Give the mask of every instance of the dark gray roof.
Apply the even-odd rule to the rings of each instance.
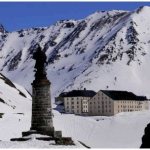
[[[131,92],[125,91],[120,91],[106,90],[101,90],[102,92],[114,100],[137,100],[142,101],[147,100],[146,96],[138,96]]]
[[[69,92],[64,92],[59,95],[59,97],[92,97],[96,95],[96,92],[91,90],[73,90]]]

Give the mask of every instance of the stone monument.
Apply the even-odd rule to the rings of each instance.
[[[22,138],[14,138],[10,140],[13,141],[25,141],[31,139],[29,136],[30,135],[36,135],[38,134],[43,135],[47,135],[46,137],[40,136],[35,137],[36,139],[41,140],[53,140],[57,143],[55,144],[75,145],[70,137],[62,137],[62,135],[61,131],[55,131],[54,129],[53,122],[53,118],[51,102],[50,87],[51,84],[49,80],[47,79],[46,74],[46,65],[47,63],[46,58],[47,58],[45,54],[41,49],[39,45],[37,45],[37,47],[36,51],[33,55],[33,59],[37,60],[36,61],[35,66],[35,79],[31,85],[32,85],[32,111],[31,126],[30,130],[26,132],[22,132]]]
[[[50,89],[50,83],[46,76],[45,66],[46,68],[46,56],[39,46],[38,46],[37,50],[34,54],[32,58],[36,60],[35,69],[35,79],[32,84],[32,115],[31,130],[34,130],[38,132],[39,133],[51,136],[54,136],[54,130],[52,118],[53,117],[52,112],[51,102]]]

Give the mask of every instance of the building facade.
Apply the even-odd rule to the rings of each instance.
[[[111,116],[121,112],[128,112],[137,111],[148,110],[149,108],[148,100],[146,97],[142,96],[138,96],[131,92],[123,91],[119,91],[101,90],[97,92],[97,93],[93,91],[84,90],[73,90],[73,91],[65,93],[66,94],[61,97],[61,101],[63,98],[65,114],[66,113],[73,113],[79,115],[99,116]]]
[[[128,112],[137,111],[148,110],[149,108],[148,100],[146,97],[142,96],[137,96],[131,92],[123,91],[113,91],[105,90],[101,90],[97,92],[97,93],[94,97],[89,100],[89,113],[87,114],[92,115],[109,116],[111,116],[121,112]]]
[[[96,94],[96,92],[84,89],[85,90],[74,90],[70,92],[65,92],[60,94],[58,98],[57,96],[55,99],[55,103],[63,103],[64,105],[64,109],[65,113],[73,113],[79,115],[87,115],[88,113],[89,105],[88,107],[89,103],[88,103],[91,98]]]

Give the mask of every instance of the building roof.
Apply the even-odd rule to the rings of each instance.
[[[73,90],[69,92],[64,92],[59,95],[59,97],[92,97],[96,95],[96,92],[91,90],[87,90],[85,89],[83,90]]]
[[[145,97],[147,96],[138,96],[131,92],[125,91],[120,91],[106,90],[101,90],[101,92],[102,92],[114,100],[135,100],[139,101],[138,100],[140,101],[149,100]]]

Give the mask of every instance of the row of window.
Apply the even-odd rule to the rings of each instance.
[[[127,112],[138,111],[142,111],[139,109],[134,109],[136,110],[128,109],[124,109],[122,110],[118,110],[118,114],[120,112]]]
[[[83,102],[83,104],[88,104],[88,102]],[[73,101],[72,100],[71,104],[74,104],[75,102]],[[77,104],[79,104],[79,101],[76,101],[76,103]],[[66,103],[69,105],[69,102]]]
[[[96,109],[96,107],[99,108],[103,107],[101,108],[104,108],[102,109],[107,108],[105,109],[110,108],[113,106],[109,105],[100,105],[102,106],[98,105],[99,106],[94,105],[93,108]],[[91,108],[92,108],[92,107],[91,106]]]
[[[71,104],[73,105],[74,103],[72,100]],[[77,100],[76,104],[80,104],[79,103]],[[67,105],[69,105],[69,102],[67,102]]]
[[[100,104],[101,102],[102,106],[104,104],[108,104],[106,105],[111,104],[111,101],[96,101],[98,102],[93,101],[93,103],[91,100],[90,104],[96,104],[96,103]]]
[[[83,110],[84,113],[88,112],[87,108],[86,110]]]
[[[142,106],[141,105],[137,106],[133,106],[132,104],[132,106],[128,105],[128,106],[121,105],[119,106],[118,104],[118,108],[121,108],[119,107],[124,108],[128,108],[126,107],[131,108],[142,108]]]
[[[138,104],[142,102],[136,101],[118,101],[118,103],[124,103],[137,104],[138,102]]]
[[[86,101],[81,102],[84,104],[88,104],[88,102]]]
[[[83,105],[83,108],[88,108],[88,106],[87,105]]]
[[[111,108],[111,105],[104,105],[106,106],[102,105],[102,108],[99,104],[97,107],[98,108],[106,109],[104,108],[108,109],[106,108]],[[83,108],[88,108],[88,105],[83,105]],[[70,107],[73,109],[76,107],[73,105]],[[66,108],[69,109],[69,105],[67,105]],[[79,105],[75,106],[78,108],[79,108]],[[92,107],[95,109],[96,109],[96,106]],[[119,107],[118,106],[118,108],[119,108]]]
[[[96,111],[92,110],[90,110],[90,113],[111,113],[111,110],[102,110],[100,109]]]
[[[88,106],[86,105],[84,105],[83,108],[88,108]],[[74,109],[75,108],[72,104],[71,108]],[[67,104],[66,108],[69,109],[69,106]],[[77,108],[79,108],[79,105],[77,105]]]
[[[66,98],[66,100],[71,100],[69,99],[73,100],[77,100],[81,99],[84,100],[82,99],[87,99],[87,97],[79,97],[81,98],[77,97],[69,97],[71,98]]]

